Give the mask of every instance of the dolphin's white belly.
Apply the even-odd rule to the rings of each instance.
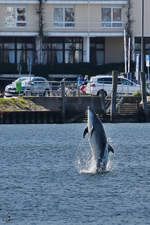
[[[89,142],[93,152],[94,155],[95,153],[95,157],[98,159],[100,159],[101,151],[102,153],[103,149],[102,144],[100,140],[96,135],[94,131],[92,135],[92,136],[89,137]]]
[[[94,157],[96,162],[100,162],[101,165],[103,169],[105,169],[107,164],[108,158],[108,145],[106,142],[106,146],[103,146],[103,143],[101,142],[101,138],[99,137],[93,132],[92,136],[89,136],[89,141],[92,153],[92,154]]]
[[[107,142],[106,147],[104,153],[104,155],[102,159],[102,163],[101,161],[103,169],[106,169],[107,164],[108,160],[108,144]]]

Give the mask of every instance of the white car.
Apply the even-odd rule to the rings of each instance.
[[[5,96],[8,97],[17,96],[19,94],[16,88],[16,84],[17,82],[21,82],[22,86],[24,86],[25,79],[26,80],[30,77],[26,76],[22,76],[20,77],[16,80],[10,84],[5,87]]]
[[[12,83],[6,86],[5,89],[5,96],[8,97],[22,95],[28,95],[28,96],[37,94],[40,95],[48,95],[50,91],[50,88],[49,83],[46,78],[42,77],[26,76],[28,77],[21,77],[16,80]],[[17,89],[17,82],[20,82],[21,84],[21,90],[20,93]]]
[[[111,94],[112,92],[112,76],[110,75],[97,75],[99,76],[95,76],[91,77],[91,78],[86,87],[86,91],[85,89],[86,94],[97,95],[101,95],[102,93],[106,96]],[[122,94],[131,94],[135,93],[135,92],[140,90],[140,85],[137,84],[128,79],[120,77],[118,77],[117,92],[117,93]]]

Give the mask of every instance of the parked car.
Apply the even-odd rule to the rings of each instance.
[[[40,95],[48,95],[50,91],[50,88],[49,83],[46,78],[42,77],[26,76],[28,77],[21,77],[14,81],[14,82],[10,84],[5,87],[5,96],[8,97],[22,95],[28,95],[28,96],[37,94]],[[20,82],[21,84],[21,89],[19,92],[17,89],[17,83]]]
[[[86,94],[97,95],[101,95],[103,92],[104,96],[110,95],[112,91],[112,76],[110,75],[100,75],[96,76],[93,76],[88,83],[85,90]],[[118,77],[117,92],[117,93],[122,94],[132,94],[139,90],[140,90],[140,85],[137,84],[128,79],[120,77]]]
[[[19,94],[16,88],[16,84],[17,82],[21,82],[22,86],[24,86],[24,81],[30,77],[25,76],[21,76],[23,77],[20,77],[16,80],[12,82],[12,83],[7,85],[5,88],[4,95],[7,97],[17,96]],[[21,91],[20,95],[22,93]]]

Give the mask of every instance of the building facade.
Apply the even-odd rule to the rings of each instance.
[[[127,15],[128,9],[128,0],[0,0],[0,63],[8,63],[12,64],[27,63],[27,65],[38,63],[45,64],[75,63],[88,62],[98,65],[110,63],[115,63],[124,62],[124,30],[128,21]],[[139,19],[136,14],[133,14],[134,19]],[[134,34],[138,31],[134,26]],[[134,2],[139,0],[132,0],[135,7],[136,5]],[[138,32],[136,35],[138,39]],[[138,26],[138,20],[136,25]]]
[[[135,61],[136,57],[137,54],[141,55],[141,45],[142,27],[142,1],[140,0],[130,0],[130,17],[131,23],[130,25],[131,27],[132,45],[133,52],[132,57],[133,61]],[[150,11],[150,1],[148,0],[143,0],[144,11],[143,15],[144,23],[143,29],[144,27],[144,35],[143,33],[144,39],[144,55],[150,55],[150,28],[149,24],[150,16],[149,9]]]

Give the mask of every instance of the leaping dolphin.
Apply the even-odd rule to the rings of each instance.
[[[108,144],[106,136],[102,123],[94,111],[89,106],[88,109],[88,119],[87,126],[84,131],[83,136],[84,139],[87,132],[89,137],[89,142],[91,149],[93,155],[94,155],[96,161],[97,171],[97,172],[101,170],[105,170],[107,165],[108,159],[108,155],[110,151],[113,153],[114,153],[114,151],[112,147]]]

